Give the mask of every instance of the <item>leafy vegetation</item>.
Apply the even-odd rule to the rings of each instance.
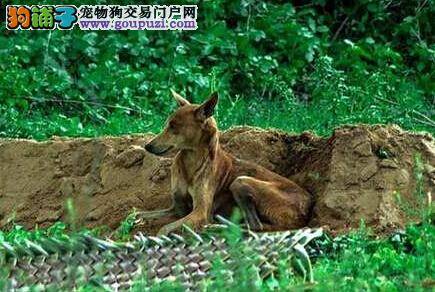
[[[109,31],[93,32],[76,30],[72,31],[7,31],[3,26],[0,30],[0,136],[45,139],[53,135],[81,136],[116,135],[133,132],[158,131],[167,114],[175,106],[169,95],[169,88],[174,88],[196,102],[201,102],[212,90],[217,90],[221,97],[218,113],[218,121],[223,129],[240,124],[279,128],[296,132],[310,130],[326,135],[335,127],[344,123],[396,123],[407,129],[434,131],[435,49],[432,28],[435,7],[432,0],[392,1],[357,0],[349,2],[317,0],[308,3],[297,1],[292,4],[272,1],[220,0],[216,1],[186,1],[199,4],[199,29],[193,32],[143,31]],[[54,1],[28,1],[29,4],[58,4]],[[110,4],[116,1],[100,0],[100,4]],[[131,1],[117,1],[116,4],[132,4]],[[75,5],[88,4],[80,0]],[[162,4],[169,1],[155,1]]]

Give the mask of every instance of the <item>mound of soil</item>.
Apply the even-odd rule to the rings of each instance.
[[[409,133],[396,126],[375,126],[359,125],[341,127],[335,131],[331,137],[323,138],[307,133],[292,135],[283,132],[246,127],[237,127],[222,133],[221,142],[226,150],[243,159],[251,160],[295,181],[308,190],[316,198],[310,226],[328,226],[334,230],[342,230],[359,225],[361,219],[380,231],[403,225],[408,220],[412,220],[403,206],[417,206],[429,198],[435,187],[435,141],[430,135]],[[170,206],[170,172],[171,158],[160,158],[146,152],[141,146],[154,136],[147,134],[138,136],[106,137],[91,139],[75,139],[57,138],[44,142],[37,142],[30,140],[0,140],[0,227],[5,229],[11,220],[32,229],[35,225],[47,226],[58,220],[73,220],[76,224],[92,227],[105,225],[113,229],[135,208],[139,210],[152,210]],[[176,218],[163,218],[148,223],[142,227],[146,232],[153,233],[163,224]],[[416,155],[421,157],[421,163],[416,163]],[[416,191],[418,185],[425,193]],[[415,180],[421,173],[423,179]]]

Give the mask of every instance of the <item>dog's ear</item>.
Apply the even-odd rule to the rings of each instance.
[[[180,107],[187,105],[190,105],[190,102],[184,98],[179,94],[174,91],[175,90],[170,89],[171,93],[173,97],[177,102]]]
[[[196,109],[196,115],[198,119],[204,120],[212,116],[214,113],[215,106],[217,105],[218,99],[218,94],[219,93],[215,92],[209,97],[209,99],[199,106],[200,107]]]

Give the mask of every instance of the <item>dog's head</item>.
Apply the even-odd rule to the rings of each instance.
[[[178,109],[169,117],[162,132],[144,146],[146,150],[156,155],[163,155],[173,149],[177,150],[196,149],[203,144],[206,145],[209,143],[210,137],[216,133],[216,123],[212,117],[216,105],[218,101],[218,96],[216,92],[211,95],[202,105],[192,104],[180,95],[171,90],[172,95],[179,105]]]

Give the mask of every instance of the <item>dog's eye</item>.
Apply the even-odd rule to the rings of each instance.
[[[178,132],[176,124],[172,122],[170,122],[168,126],[168,130],[173,134],[178,134]]]

